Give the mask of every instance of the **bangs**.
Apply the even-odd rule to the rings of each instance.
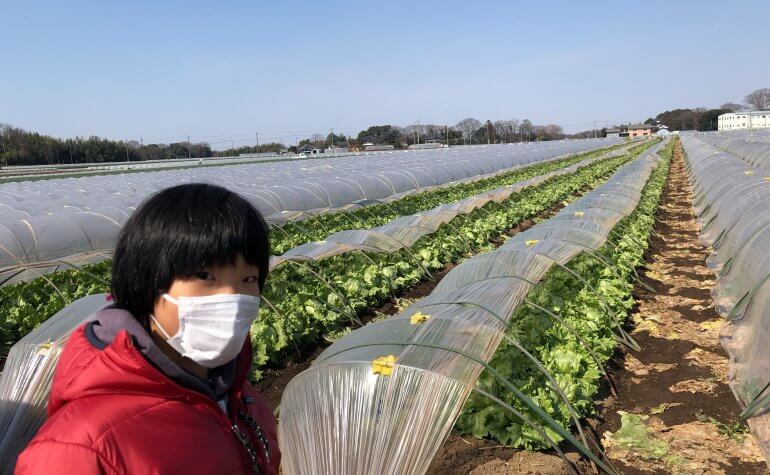
[[[185,218],[172,222],[164,234],[175,239],[169,242],[167,253],[169,264],[173,273],[180,277],[188,277],[206,267],[234,265],[239,254],[249,264],[261,268],[266,267],[270,252],[266,225],[261,216],[242,198],[200,202],[201,196],[194,195],[188,197],[188,204],[180,204],[178,211]]]

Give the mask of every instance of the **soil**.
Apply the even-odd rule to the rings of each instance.
[[[570,473],[568,463],[556,455],[545,452],[535,452],[510,448],[493,441],[477,439],[472,437],[463,437],[453,432],[434,458],[427,475],[451,475],[472,474],[481,475],[526,474],[559,475]],[[580,458],[576,452],[566,452],[566,456],[582,473],[592,473],[590,464]]]
[[[715,279],[705,264],[708,251],[699,240],[699,229],[692,210],[692,196],[684,165],[681,148],[677,146],[655,227],[657,232],[648,251],[643,278],[655,291],[650,292],[637,285],[635,292],[637,305],[630,324],[631,334],[643,350],[636,353],[624,348],[609,367],[617,390],[617,397],[609,396],[599,402],[600,414],[589,422],[602,435],[606,453],[621,473],[685,473],[742,474],[767,473],[768,467],[752,436],[737,424],[739,407],[726,382],[728,358],[719,343],[719,331],[724,321],[715,312],[709,291]],[[640,444],[623,444],[614,434],[621,426],[621,412],[642,415],[648,434],[665,453],[656,455]],[[738,428],[735,434],[726,428]]]

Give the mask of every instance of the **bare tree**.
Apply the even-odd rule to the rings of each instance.
[[[427,138],[429,127],[423,124],[412,124],[407,126],[400,129],[402,134],[406,137],[407,143],[414,143],[423,142]]]
[[[564,132],[562,127],[556,124],[548,124],[542,128],[543,138],[547,140],[556,140],[564,138]]]
[[[507,143],[516,141],[516,134],[518,133],[520,120],[516,119],[512,119],[510,120],[498,120],[493,123],[496,137],[499,142]]]
[[[696,130],[700,130],[700,126],[705,114],[707,111],[707,109],[700,107],[692,109],[692,113],[693,129]]]
[[[527,119],[523,119],[519,127],[519,131],[523,141],[525,135],[528,141],[533,131],[533,125],[531,121]]]
[[[460,131],[466,143],[472,143],[472,139],[473,135],[481,126],[481,122],[476,119],[472,118],[465,118],[457,123],[455,127]]]
[[[487,142],[489,144],[498,142],[497,141],[496,131],[494,126],[490,120],[487,120],[486,125],[485,123]]]
[[[755,110],[766,110],[770,109],[770,88],[762,88],[754,91],[748,95],[744,99],[748,105],[752,106]]]
[[[515,136],[519,129],[519,126],[521,121],[516,118],[514,118],[509,121],[511,129],[511,135],[514,139],[512,140],[515,141]]]
[[[418,128],[416,124],[412,124],[407,126],[400,128],[400,132],[404,137],[407,144],[412,143],[417,143],[417,139],[419,134]]]
[[[719,109],[728,110],[734,112],[745,109],[746,105],[728,102],[721,105]]]
[[[497,120],[493,122],[493,124],[495,130],[495,134],[498,140],[504,143],[508,142],[509,134],[509,126],[508,121],[501,120]]]

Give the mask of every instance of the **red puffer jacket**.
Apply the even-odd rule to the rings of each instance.
[[[77,329],[67,343],[56,370],[48,407],[48,419],[17,461],[16,473],[50,474],[235,474],[254,473],[252,458],[258,466],[259,473],[277,474],[280,461],[275,420],[269,408],[247,381],[251,358],[251,347],[248,339],[236,363],[235,379],[228,397],[228,417],[213,399],[174,382],[149,363],[137,349],[128,333],[122,329],[105,349],[97,349],[87,339],[83,325]]]

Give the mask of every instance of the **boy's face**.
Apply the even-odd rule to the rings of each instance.
[[[260,291],[258,281],[259,271],[258,267],[246,263],[242,256],[238,255],[234,264],[222,267],[209,267],[202,269],[198,274],[186,279],[174,279],[167,293],[174,298],[204,296],[219,294],[242,294],[254,296],[260,296]],[[173,335],[177,333],[179,327],[177,307],[161,297],[155,302],[154,315],[169,335]]]

